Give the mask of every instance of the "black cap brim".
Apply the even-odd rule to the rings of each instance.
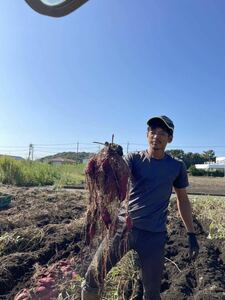
[[[161,121],[173,134],[174,128],[175,127],[170,126],[166,121],[166,120],[161,117],[153,117],[149,119],[147,123],[148,126],[151,126],[154,122],[155,121]]]

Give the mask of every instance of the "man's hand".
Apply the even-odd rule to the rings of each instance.
[[[191,232],[186,233],[188,234],[189,251],[189,255],[191,259],[195,259],[198,255],[199,251],[199,246],[195,233]]]

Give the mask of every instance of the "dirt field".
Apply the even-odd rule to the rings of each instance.
[[[70,190],[54,190],[50,188],[16,188],[1,186],[1,191],[13,194],[14,198],[10,207],[0,211],[0,299],[14,299],[15,294],[24,287],[31,287],[31,278],[35,270],[35,263],[44,266],[58,261],[63,258],[76,256],[76,272],[83,276],[92,256],[89,250],[84,247],[82,234],[83,222],[82,217],[84,213],[87,195],[86,191]],[[175,204],[171,206],[168,223],[169,239],[166,248],[166,261],[162,284],[162,300],[178,300],[189,299],[200,300],[225,299],[225,241],[211,241],[206,239],[206,232],[207,228],[203,228],[199,221],[195,219],[195,225],[201,247],[200,255],[195,262],[190,262],[187,256],[188,249],[186,236],[184,228],[177,215]],[[139,284],[136,299],[142,299],[142,290]],[[73,299],[80,299],[78,287],[77,294]]]
[[[221,195],[225,196],[225,177],[201,177],[189,176],[189,184],[190,184],[187,190],[188,190],[189,193],[195,193],[209,195],[207,194]]]

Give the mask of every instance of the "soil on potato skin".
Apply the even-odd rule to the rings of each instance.
[[[0,211],[0,236],[13,233],[23,237],[23,244],[18,242],[14,247],[9,243],[7,247],[0,250],[0,299],[9,300],[14,299],[15,294],[23,288],[30,286],[30,279],[35,270],[35,264],[45,265],[50,264],[64,258],[77,256],[77,271],[82,277],[91,260],[95,249],[91,250],[84,246],[83,237],[82,218],[86,209],[87,195],[86,191],[68,190],[55,190],[51,188],[21,188],[1,186],[1,192],[6,192],[12,194],[14,198],[9,208]],[[200,255],[194,262],[189,261],[187,238],[184,227],[177,213],[175,205],[171,205],[171,209],[168,218],[168,229],[169,237],[165,253],[166,258],[161,290],[162,300],[181,300],[185,299],[202,300],[225,299],[225,263],[224,259],[225,247],[225,241],[211,241],[207,239],[206,230],[197,219],[194,220],[200,246]],[[137,287],[137,299],[142,299],[142,288],[140,283]],[[28,234],[31,239],[26,240]],[[77,226],[80,221],[81,225]]]

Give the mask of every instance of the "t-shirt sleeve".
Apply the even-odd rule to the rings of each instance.
[[[124,160],[128,166],[131,171],[132,171],[133,165],[133,155],[134,154],[130,153],[128,154],[123,157],[124,159]]]
[[[185,188],[189,185],[187,173],[186,167],[184,163],[184,162],[181,161],[180,164],[180,168],[179,173],[175,180],[174,179],[173,186],[176,188]]]

